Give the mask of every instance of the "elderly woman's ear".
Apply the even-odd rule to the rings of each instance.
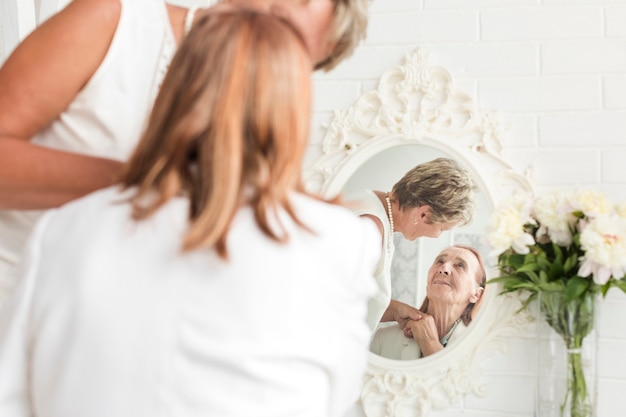
[[[482,299],[482,295],[485,289],[484,287],[477,287],[474,291],[470,298],[470,303],[478,304],[481,299]]]
[[[484,295],[486,288],[484,287],[479,287],[480,291],[481,290],[478,294],[478,298],[473,308],[472,309],[471,313],[471,317],[473,320],[478,312],[478,311],[483,299],[485,298]]]

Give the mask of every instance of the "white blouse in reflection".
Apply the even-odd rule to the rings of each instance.
[[[378,287],[374,297],[369,301],[367,321],[373,334],[391,301],[391,268],[395,249],[393,233],[391,229],[386,207],[383,206],[374,191],[370,190],[364,190],[346,196],[347,203],[355,213],[360,216],[370,215],[378,218],[382,225],[383,229],[382,243],[383,253],[375,271],[375,280]]]
[[[371,221],[360,219],[347,210],[299,195],[292,196],[297,213],[314,234],[299,229],[285,216],[281,217],[291,236],[287,245],[272,242],[257,229],[251,211],[243,208],[235,218],[228,240],[230,262],[223,262],[209,249],[182,254],[180,250],[189,205],[182,198],[170,202],[149,219],[135,224],[129,218],[129,207],[115,189],[106,189],[47,213],[37,225],[21,265],[19,285],[0,313],[0,417],[46,417],[273,416],[342,416],[358,397],[365,368],[370,334],[365,320],[367,300],[376,291],[372,273],[380,256],[380,236]]]
[[[382,325],[375,333],[372,339],[370,346],[371,352],[378,355],[389,359],[400,360],[412,360],[421,358],[421,351],[420,347],[414,339],[404,336],[402,328],[396,323],[386,326]],[[461,321],[449,336],[448,344],[454,344],[467,330],[467,326]]]

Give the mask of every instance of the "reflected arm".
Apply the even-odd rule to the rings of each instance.
[[[408,304],[395,300],[391,300],[389,305],[386,310],[381,319],[381,322],[385,322],[396,321],[403,328],[405,328],[408,321],[411,320],[418,320],[422,318],[422,313],[416,308]]]

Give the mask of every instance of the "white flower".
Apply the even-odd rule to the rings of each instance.
[[[571,199],[571,204],[574,210],[583,212],[586,217],[592,218],[601,215],[605,215],[611,213],[613,209],[612,203],[602,194],[593,190],[578,191]]]
[[[624,203],[617,204],[615,207],[615,211],[617,215],[623,218],[626,218],[626,202],[622,202]]]
[[[571,193],[560,191],[549,194],[545,194],[538,197],[535,202],[533,213],[540,226],[537,232],[537,237],[540,241],[542,236],[547,235],[551,241],[561,246],[569,246],[572,242],[572,227],[575,223],[577,219],[572,213],[574,211],[570,203]]]
[[[582,262],[578,274],[583,277],[593,274],[593,279],[596,284],[603,285],[612,277],[619,279],[626,275],[626,218],[620,217],[616,215],[600,215],[590,221],[580,235],[580,240],[581,248],[585,251],[585,255],[581,259]]]
[[[524,231],[524,224],[535,224],[534,220],[530,215],[530,205],[532,201],[532,196],[525,194],[517,194],[503,202],[498,210],[490,217],[488,226],[487,241],[493,249],[489,256],[497,256],[510,248],[516,252],[521,254],[525,254],[529,252],[528,246],[535,244],[534,237]]]

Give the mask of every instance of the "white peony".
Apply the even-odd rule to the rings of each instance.
[[[529,252],[528,246],[533,245],[535,242],[532,236],[524,231],[524,224],[535,224],[534,219],[530,216],[532,196],[525,194],[517,194],[502,203],[500,207],[490,218],[487,228],[487,241],[493,249],[489,256],[497,256],[511,248],[516,252],[521,254],[525,254]]]
[[[537,232],[537,238],[541,240],[542,236],[547,235],[551,241],[561,246],[569,246],[572,242],[572,228],[577,219],[572,213],[574,211],[570,202],[572,197],[571,193],[563,191],[557,191],[552,193],[542,195],[537,198],[534,206],[533,213],[540,226]]]
[[[578,275],[586,277],[592,274],[594,282],[599,285],[604,285],[612,277],[619,279],[626,275],[626,218],[615,215],[600,215],[590,221],[580,235],[581,248],[585,251],[585,255],[581,258],[581,264]]]
[[[574,210],[583,212],[586,217],[592,218],[601,215],[607,215],[611,213],[613,209],[612,203],[602,194],[594,190],[583,190],[585,191],[580,191],[573,195],[570,202]]]
[[[626,202],[622,202],[624,203],[617,204],[615,207],[615,211],[617,215],[623,218],[626,218]]]

